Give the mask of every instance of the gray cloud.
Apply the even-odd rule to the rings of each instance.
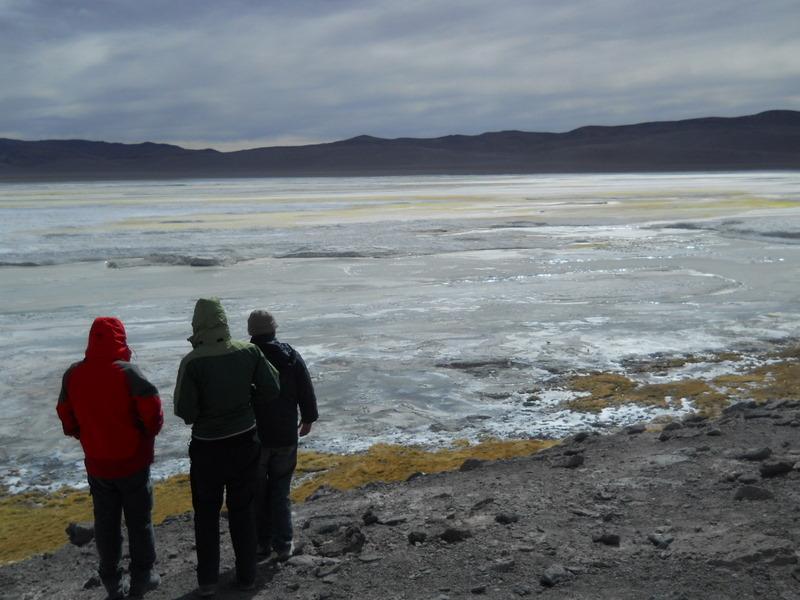
[[[561,131],[589,123],[610,124],[711,115],[738,115],[773,108],[800,108],[800,12],[796,0],[753,2],[710,0],[704,1],[603,0],[566,2],[519,0],[308,1],[139,1],[0,0],[0,135],[30,139],[74,137],[130,142],[148,140],[228,148],[267,144],[335,140],[363,133],[388,137],[425,136],[504,129]]]

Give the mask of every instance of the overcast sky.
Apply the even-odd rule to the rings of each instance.
[[[370,0],[0,0],[0,136],[27,139],[78,138],[125,142],[153,141],[222,149],[329,141],[360,135],[429,137],[454,133],[473,134],[495,130],[564,131],[586,124],[615,124],[706,116],[736,116],[776,108],[800,109],[800,0]]]

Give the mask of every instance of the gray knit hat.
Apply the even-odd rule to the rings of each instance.
[[[251,312],[248,319],[248,335],[253,336],[268,334],[274,334],[277,328],[277,325],[273,316],[268,311],[259,309]]]

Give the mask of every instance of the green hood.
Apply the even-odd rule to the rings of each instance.
[[[223,306],[218,298],[202,298],[197,301],[194,311],[192,322],[193,335],[188,339],[194,348],[202,344],[211,344],[231,340],[226,315]]]

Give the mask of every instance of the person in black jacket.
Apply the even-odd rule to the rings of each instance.
[[[251,337],[251,342],[259,347],[269,362],[278,370],[280,378],[280,395],[277,401],[270,403],[266,416],[258,421],[258,432],[262,443],[256,501],[259,554],[268,557],[274,550],[278,560],[287,560],[293,552],[293,531],[291,517],[291,504],[289,496],[292,476],[296,467],[298,438],[308,434],[318,417],[316,397],[308,370],[300,354],[288,344],[280,342],[275,337],[277,325],[272,315],[265,310],[254,310],[248,318],[248,332]]]

